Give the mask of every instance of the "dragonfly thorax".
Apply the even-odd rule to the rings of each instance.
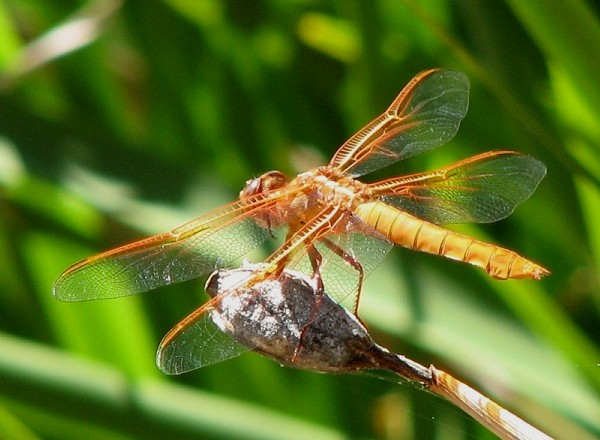
[[[358,204],[362,203],[366,197],[370,195],[367,185],[361,182],[339,172],[336,168],[329,166],[323,166],[298,175],[294,182],[311,189],[317,202],[321,205],[326,206],[336,206],[342,209],[350,210]]]

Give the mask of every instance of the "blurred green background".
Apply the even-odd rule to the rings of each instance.
[[[426,365],[434,364],[475,387],[558,439],[592,439],[600,434],[600,335],[598,265],[600,254],[600,24],[598,3],[582,1],[310,0],[251,1],[87,1],[3,0],[0,6],[0,439],[238,438],[243,439],[493,439],[493,435],[446,402],[409,385],[366,375],[327,375],[284,368],[253,353],[178,377],[165,377],[154,367],[154,351],[164,332],[205,300],[201,279],[135,297],[91,303],[59,303],[51,294],[52,283],[65,267],[87,256],[149,234],[161,232],[234,199],[246,180],[274,168],[293,174],[326,161],[343,141],[385,108],[414,73],[436,66],[464,71],[472,82],[470,110],[456,138],[444,147],[384,170],[387,176],[430,169],[491,149],[508,148],[532,154],[547,163],[548,174],[534,195],[508,219],[489,226],[459,226],[459,230],[519,251],[553,271],[544,281],[494,281],[473,267],[396,248],[366,282],[360,313],[379,342]]]

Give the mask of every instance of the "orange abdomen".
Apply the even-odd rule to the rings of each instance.
[[[484,269],[491,276],[498,279],[519,278],[530,278],[539,279],[550,272],[546,269],[512,251],[465,236],[420,219],[384,203],[376,201],[362,204],[355,209],[355,214],[372,227],[395,243],[401,246],[465,262]]]

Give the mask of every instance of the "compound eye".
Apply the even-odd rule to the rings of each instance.
[[[244,189],[240,193],[240,198],[244,198],[252,196],[262,192],[262,178],[257,178],[246,181],[246,185]]]
[[[267,192],[285,186],[288,182],[288,180],[283,173],[276,171],[270,171],[257,178],[246,181],[246,186],[240,193],[240,199],[245,199],[255,195]]]

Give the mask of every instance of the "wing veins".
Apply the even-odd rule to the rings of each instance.
[[[408,83],[384,113],[369,123],[342,145],[331,160],[329,164],[355,177],[365,174],[412,155],[440,146],[453,137],[468,107],[468,80],[464,75],[452,70],[435,69],[419,73]],[[434,130],[430,132],[419,131],[419,127],[426,121]]]
[[[388,204],[404,210],[425,220],[438,224],[468,222],[491,222],[504,218],[512,212],[516,206],[531,195],[545,174],[545,168],[542,163],[529,156],[506,150],[488,152],[468,158],[438,170],[390,179],[370,184],[369,188],[376,197],[380,197]]]
[[[224,234],[237,223],[248,222],[246,227],[252,226],[253,217],[272,207],[298,188],[291,187],[283,190],[257,195],[243,202],[237,201],[223,208],[215,210],[182,225],[169,232],[126,245],[84,260],[67,269],[55,283],[53,290],[55,296],[66,301],[75,301],[124,296],[153,289],[159,286],[197,277],[212,270],[225,262],[211,249],[205,258],[195,252],[201,243],[210,243],[213,238],[223,245],[218,234]],[[256,224],[254,234],[248,237],[249,242],[240,244],[239,249],[242,253],[231,258],[243,255],[268,237],[267,233],[261,233],[262,229]],[[189,260],[178,261],[178,257],[187,251],[191,252]],[[192,264],[201,264],[193,268]]]

